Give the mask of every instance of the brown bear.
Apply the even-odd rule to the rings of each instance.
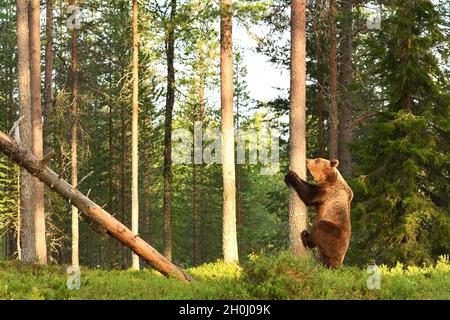
[[[306,229],[301,233],[301,237],[303,244],[306,248],[314,248],[318,246],[322,262],[326,267],[333,268],[338,268],[342,265],[346,252],[348,248],[351,234],[350,211],[350,206],[353,196],[353,192],[339,172],[337,168],[339,160],[315,159],[306,159],[306,166],[317,184],[311,184],[301,179],[295,172],[291,171],[285,176],[285,181],[288,186],[292,186],[304,203],[308,206],[316,206],[315,223],[310,234]]]

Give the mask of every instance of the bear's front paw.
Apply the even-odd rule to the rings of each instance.
[[[290,186],[296,181],[299,179],[298,175],[293,171],[289,171],[286,175],[284,180],[286,184],[286,185]]]
[[[309,234],[307,230],[305,230],[301,232],[301,239],[303,244],[305,248],[308,248],[307,242],[308,243]]]

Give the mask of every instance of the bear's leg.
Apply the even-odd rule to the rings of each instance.
[[[334,257],[330,257],[323,255],[321,255],[321,261],[324,266],[331,269],[338,269],[342,264],[341,259]]]
[[[339,245],[342,240],[342,233],[340,229],[336,225],[329,221],[321,220],[314,225],[311,235],[312,241],[319,247],[321,255],[321,259],[324,266],[335,269],[340,267],[342,264],[342,258],[341,254],[340,245]]]
[[[305,247],[305,248],[310,249],[315,248],[316,246],[312,240],[312,238],[308,232],[309,231],[305,230],[303,232],[302,230],[301,236],[302,242]]]

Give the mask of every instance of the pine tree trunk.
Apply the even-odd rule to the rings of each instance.
[[[53,78],[52,74],[53,68],[53,0],[46,0],[46,36],[45,59],[45,96],[44,119],[44,154],[48,154],[51,149],[51,123],[50,119],[52,114],[53,108]]]
[[[220,76],[221,82],[222,135],[222,164],[223,186],[223,254],[225,263],[234,263],[238,262],[238,252],[236,222],[236,188],[235,165],[234,142],[233,87],[233,67],[232,44],[232,0],[221,0],[221,64],[220,62],[221,72]]]
[[[192,119],[193,132],[192,139],[192,153],[194,156],[194,161],[192,164],[192,264],[196,266],[198,259],[198,219],[197,196],[198,191],[197,188],[197,164],[195,160],[196,144],[199,143],[195,140],[196,136],[197,109],[194,104]]]
[[[40,41],[40,0],[29,0],[29,26],[30,74],[31,107],[32,131],[32,139],[33,141],[32,150],[35,156],[42,160],[43,156],[43,131],[42,116],[41,93],[41,78]],[[47,264],[46,233],[44,199],[44,184],[39,181],[35,180],[34,185],[33,214],[34,215],[36,255],[39,264]]]
[[[244,251],[243,244],[244,246],[243,235],[243,213],[242,194],[243,190],[242,189],[242,165],[236,163],[236,180],[237,202],[237,213],[236,211],[237,219],[237,227],[238,237],[241,241],[238,241],[238,248],[239,252],[243,253]],[[236,100],[236,128],[239,135],[240,133],[240,97],[241,96],[237,95]],[[239,72],[236,76],[236,83],[239,83]]]
[[[352,141],[352,120],[353,108],[352,97],[350,92],[353,78],[352,69],[353,40],[352,17],[352,12],[353,4],[352,0],[344,0],[341,5],[342,16],[343,14],[341,41],[341,70],[343,87],[342,98],[340,106],[339,137],[339,165],[340,171],[344,177],[349,178],[352,176],[352,158],[350,149],[350,145]]]
[[[109,198],[108,203],[109,212],[114,212],[114,190],[113,169],[113,136],[112,134],[114,122],[113,121],[113,116],[112,101],[110,101],[109,110],[108,146],[109,176]],[[109,263],[110,269],[114,269],[116,252],[115,251],[115,243],[114,239],[109,239]]]
[[[317,77],[318,87],[317,100],[318,122],[319,136],[318,157],[323,158],[324,156],[324,119],[323,115],[324,103],[324,83],[322,67],[322,50],[320,41],[321,39],[321,35],[319,19],[316,15],[314,18],[314,39],[317,58]],[[319,1],[316,1],[315,6],[315,14],[317,15],[322,9],[319,4]]]
[[[205,101],[204,103],[205,87],[205,60],[203,47],[202,42],[200,44],[200,64],[199,77],[200,75],[199,84],[199,120],[202,136],[203,136],[204,113],[204,109]],[[196,243],[195,243],[197,258],[197,262],[200,263],[203,261],[203,253],[202,255],[203,247],[203,243],[202,239],[204,224],[205,215],[204,210],[204,201],[201,201],[199,210],[198,219],[198,223],[196,227],[197,232]],[[199,171],[199,175],[200,181],[204,181],[203,170],[204,166],[200,166]],[[200,187],[198,191],[200,199],[203,199],[203,195]],[[203,39],[199,40],[203,41]],[[203,162],[203,156],[202,159]]]
[[[175,76],[174,61],[175,39],[174,28],[177,2],[175,0],[171,0],[171,13],[169,26],[167,32],[166,47],[167,69],[167,87],[165,113],[165,127],[164,150],[164,166],[163,171],[164,181],[163,216],[163,236],[164,248],[163,252],[165,257],[170,260],[172,259],[172,243],[171,220],[172,183],[172,161],[171,146],[172,124],[173,109],[175,100]]]
[[[139,221],[138,180],[138,167],[139,163],[138,156],[138,93],[139,86],[138,63],[138,5],[137,0],[133,0],[132,6],[133,16],[133,76],[132,101],[132,220],[132,231],[136,234],[138,234]],[[132,270],[139,270],[139,257],[133,253],[132,256]]]
[[[24,117],[19,125],[21,144],[25,149],[32,150],[31,104],[30,87],[30,76],[29,35],[28,12],[28,0],[17,0],[17,19],[18,29],[17,33],[18,49],[18,75],[19,103],[20,115]],[[34,184],[35,180],[25,169],[21,169],[20,185],[21,219],[21,243],[22,253],[21,257],[23,261],[34,262],[36,255],[36,249],[34,229],[33,203],[34,197]]]
[[[144,230],[146,239],[151,242],[150,231],[151,220],[150,219],[150,193],[145,192],[144,207]],[[144,170],[144,175],[143,180],[144,190],[149,190],[150,186],[150,178],[149,169],[146,168],[146,170]]]
[[[104,260],[103,255],[103,249],[102,238],[100,234],[97,234],[97,243],[98,249],[97,247],[98,253],[97,251],[98,259],[98,266],[101,268],[105,268]]]
[[[192,249],[192,264],[196,266],[198,259],[198,240],[197,242],[198,235],[197,231],[198,223],[197,200],[197,173],[196,169],[197,166],[194,162],[192,165],[192,238],[193,242]],[[193,136],[193,149],[195,149],[195,133]],[[193,120],[193,124],[195,128],[195,121],[196,117],[194,115]],[[195,112],[197,110],[194,110],[194,114]]]
[[[306,179],[306,118],[305,114],[306,110],[306,0],[292,0],[291,9],[291,75],[290,86],[291,90],[290,95],[291,102],[290,121],[290,169],[296,172],[301,178]],[[306,253],[299,234],[306,229],[307,217],[307,209],[305,205],[299,198],[294,189],[290,187],[289,200],[289,231],[290,247],[294,254],[298,255],[302,255]]]
[[[122,223],[127,226],[126,212],[127,208],[126,189],[126,159],[127,161],[126,152],[126,128],[125,109],[124,105],[121,105],[121,164],[121,207]],[[125,269],[127,264],[126,253],[126,248],[122,246],[122,269]]]
[[[337,60],[336,31],[336,0],[330,0],[330,16],[331,22],[329,38],[330,46],[329,58],[330,76],[330,100],[329,123],[329,159],[338,159],[338,154],[339,120],[338,115],[337,92]]]
[[[71,115],[72,120],[71,125],[71,183],[74,188],[77,188],[78,182],[78,154],[77,156],[78,148],[78,58],[77,29],[72,29],[71,42],[71,98],[72,102]],[[72,265],[75,269],[79,269],[79,224],[78,209],[76,206],[72,206],[71,220],[72,232]],[[72,0],[71,4],[73,4]]]
[[[87,230],[88,236],[88,267],[91,268],[92,268],[92,232],[90,228]]]
[[[121,193],[121,165],[120,156],[118,156],[117,161],[115,164],[116,183],[117,201],[117,207],[118,205],[117,211],[122,210],[121,201],[122,194]],[[117,254],[116,261],[117,267],[120,268],[122,267],[123,256],[120,255],[124,253],[120,247],[119,247],[117,242],[115,242],[115,253]],[[122,216],[122,223],[123,221],[123,214]],[[123,141],[123,139],[120,140]]]

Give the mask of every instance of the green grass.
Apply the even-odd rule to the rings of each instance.
[[[447,257],[441,257],[435,266],[405,267],[399,264],[394,268],[382,267],[381,290],[368,290],[366,282],[368,276],[366,270],[356,267],[344,267],[339,270],[329,270],[322,267],[310,257],[293,257],[285,252],[275,256],[250,256],[250,261],[241,267],[226,265],[219,261],[211,264],[206,264],[186,270],[195,278],[194,282],[188,284],[172,279],[167,279],[152,270],[134,271],[108,271],[96,269],[92,270],[81,269],[81,287],[78,291],[66,289],[67,274],[62,266],[51,266],[43,267],[12,261],[0,261],[0,299],[450,299],[450,264]]]

